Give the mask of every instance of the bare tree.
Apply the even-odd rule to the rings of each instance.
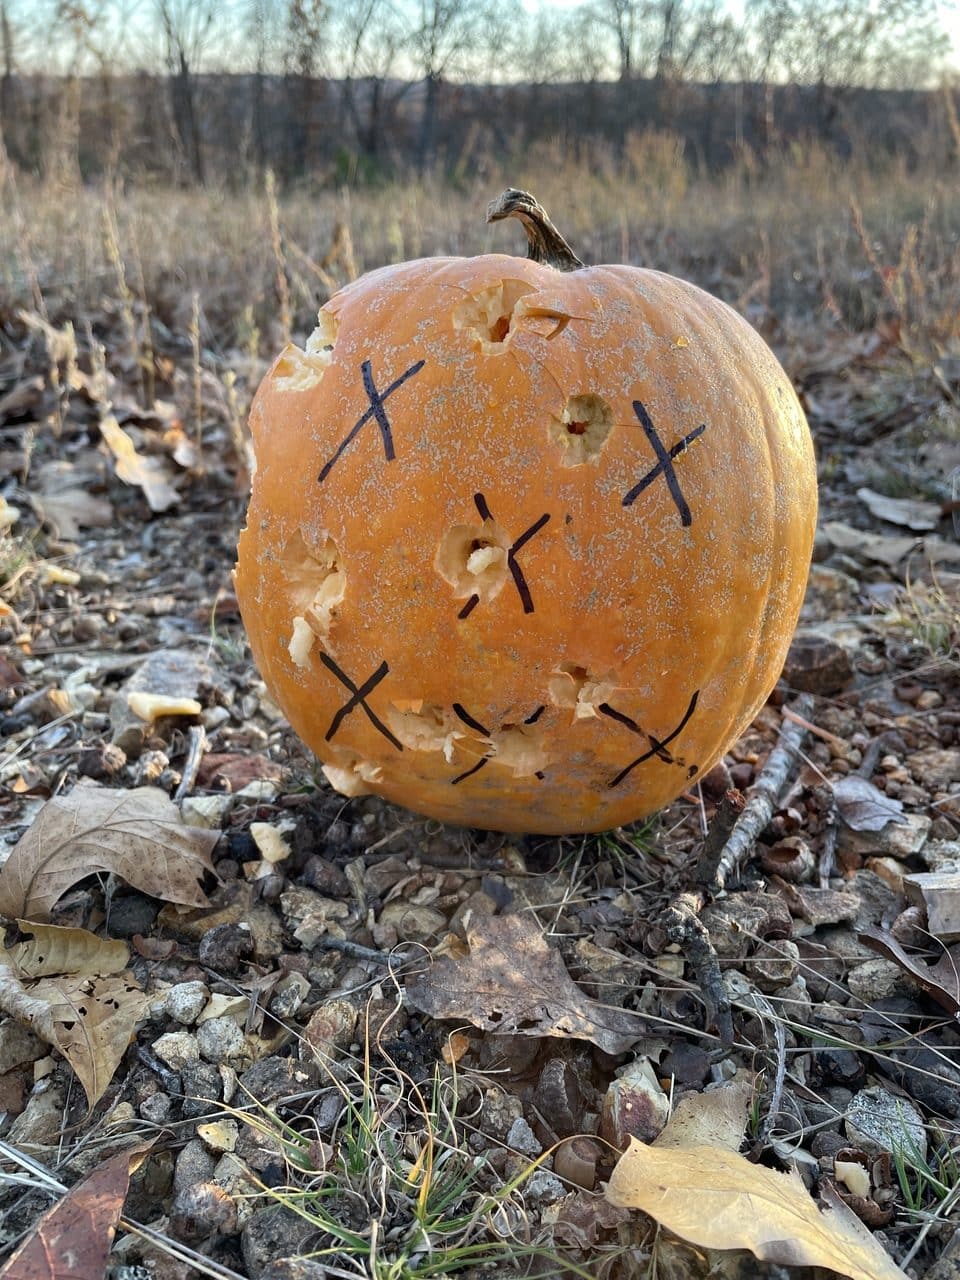
[[[194,180],[201,185],[205,182],[205,168],[197,102],[196,74],[205,49],[212,35],[219,8],[218,0],[154,0],[154,12],[159,24],[165,60],[169,75],[170,101],[175,138]]]
[[[383,157],[385,129],[399,101],[411,88],[409,80],[399,80],[391,90],[390,83],[396,72],[398,58],[406,37],[402,16],[388,0],[359,0],[341,12],[337,26],[337,33],[344,71],[342,89],[344,107],[360,150],[370,161],[379,162]]]
[[[470,64],[486,9],[498,0],[419,0],[409,34],[407,47],[424,86],[418,153],[418,164],[421,171],[432,162],[436,148],[436,132],[439,89],[444,79],[462,72]]]
[[[283,58],[287,115],[285,134],[287,142],[288,171],[301,176],[306,169],[314,130],[318,87],[317,77],[321,69],[329,34],[331,12],[327,0],[286,0],[286,19],[284,31]]]

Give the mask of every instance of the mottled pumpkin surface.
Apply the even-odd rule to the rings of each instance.
[[[333,784],[347,794],[374,792],[426,815],[480,828],[555,833],[604,829],[647,815],[689,788],[747,726],[779,676],[804,592],[816,518],[815,467],[808,425],[788,379],[760,337],[730,308],[689,284],[658,272],[606,265],[566,273],[525,259],[490,255],[415,261],[372,272],[331,298],[305,351],[287,347],[259,389],[250,417],[258,465],[236,572],[236,588],[253,652],[267,686],[299,735],[318,753]]]

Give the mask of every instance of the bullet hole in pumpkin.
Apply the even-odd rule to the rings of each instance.
[[[543,729],[531,724],[508,724],[490,734],[491,763],[509,768],[515,778],[533,777],[539,774],[550,761]]]
[[[616,678],[616,673],[611,671],[601,675],[592,672],[585,666],[570,662],[563,662],[552,673],[548,683],[548,695],[555,706],[572,711],[572,721],[593,718],[599,716],[598,707],[609,699],[620,686]]]
[[[508,555],[511,544],[508,537],[493,519],[485,519],[482,525],[454,525],[443,537],[438,547],[434,561],[435,570],[452,586],[455,599],[463,599],[475,596],[484,603],[492,599],[500,592],[509,574]]]
[[[332,537],[323,532],[315,539],[306,537],[302,529],[298,529],[284,548],[283,559],[291,599],[296,610],[291,621],[291,638],[288,644],[288,651],[296,666],[305,666],[315,639],[319,639],[325,648],[331,649],[331,633],[346,593],[347,577],[341,562],[338,548]]]
[[[275,366],[276,388],[281,391],[300,392],[310,390],[318,385],[331,362],[339,323],[337,317],[329,313],[321,311],[318,316],[318,323],[302,349],[291,343],[284,349]]]
[[[382,766],[347,753],[341,753],[336,763],[327,763],[321,766],[321,770],[333,788],[341,794],[352,797],[370,794],[375,785],[382,783],[384,775]]]
[[[454,761],[455,741],[463,736],[463,727],[457,720],[452,711],[420,699],[393,700],[385,715],[388,726],[405,748],[420,751],[442,751],[448,763]]]
[[[613,412],[611,407],[601,396],[590,393],[570,397],[559,417],[552,418],[549,427],[550,438],[561,445],[561,464],[566,468],[597,461],[613,426]]]
[[[522,298],[536,291],[532,286],[522,281],[502,281],[467,298],[453,310],[453,324],[455,329],[466,333],[478,342],[481,350],[488,354],[500,354],[508,347],[513,331],[515,312]]]

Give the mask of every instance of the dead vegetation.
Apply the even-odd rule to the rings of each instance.
[[[246,406],[268,360],[291,335],[302,342],[331,288],[384,261],[492,248],[481,214],[503,174],[472,188],[287,195],[38,187],[5,170],[0,228],[0,811],[5,840],[0,905],[11,925],[0,966],[1,1246],[56,1241],[63,1188],[73,1187],[97,1235],[123,1214],[111,1264],[115,1275],[282,1277],[518,1274],[618,1277],[811,1274],[949,1276],[957,1214],[960,807],[960,240],[960,194],[942,175],[843,164],[815,149],[710,181],[679,169],[663,138],[650,138],[624,174],[551,165],[507,177],[561,210],[587,261],[628,260],[686,275],[741,308],[774,345],[802,394],[817,442],[823,511],[801,630],[777,694],[724,763],[654,823],[584,839],[515,839],[441,827],[373,800],[335,796],[271,704],[249,660],[229,581],[249,473]],[[699,888],[693,869],[725,792],[753,790],[789,725],[799,726],[759,837],[718,861],[726,891]],[[696,893],[712,988],[688,936],[681,951],[664,908]],[[90,1171],[110,1184],[83,1201]]]

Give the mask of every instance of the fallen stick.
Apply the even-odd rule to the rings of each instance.
[[[725,842],[716,853],[715,866],[711,867],[709,858],[703,858],[698,868],[698,880],[713,893],[721,892],[735,871],[740,869],[749,856],[759,835],[770,821],[799,749],[808,731],[803,722],[808,719],[813,705],[812,696],[804,694],[799,696],[784,716],[778,741],[749,792],[745,805]]]

